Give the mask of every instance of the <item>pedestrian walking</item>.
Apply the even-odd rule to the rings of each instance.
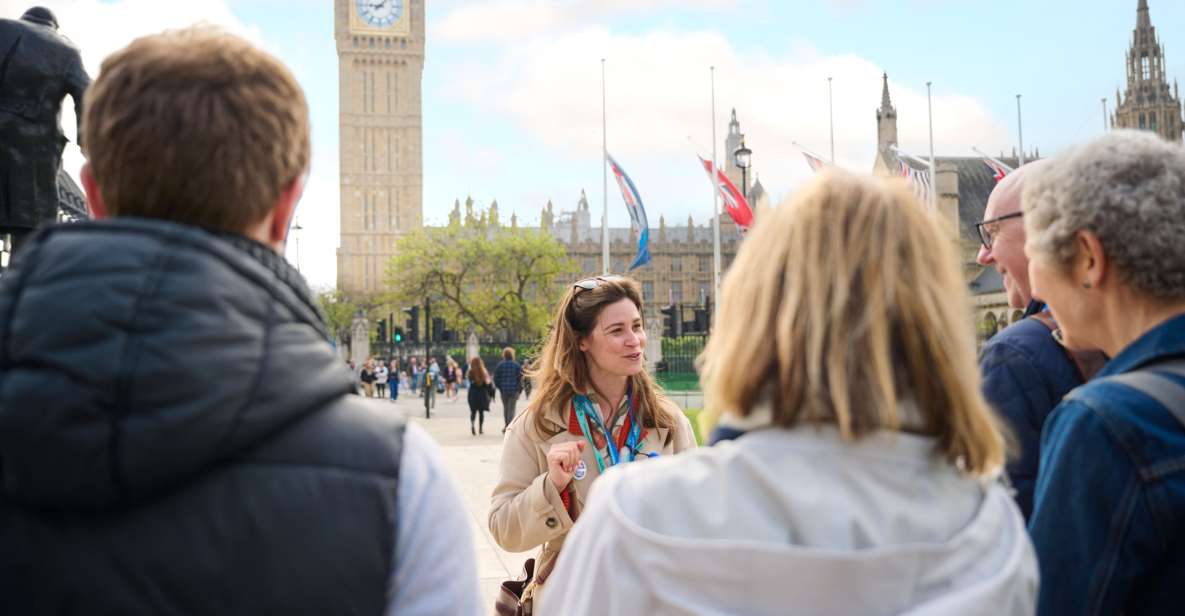
[[[381,358],[376,362],[375,373],[374,372],[375,380],[376,398],[387,398],[387,383],[389,372],[384,362]]]
[[[433,438],[403,415],[359,396],[345,362],[334,351],[314,293],[282,254],[310,161],[309,113],[304,94],[293,74],[274,57],[235,35],[204,25],[140,37],[108,57],[87,96],[82,125],[88,158],[80,174],[93,220],[44,227],[30,236],[0,281],[0,547],[0,612],[7,614],[482,614],[471,527],[464,505]]]
[[[459,367],[454,359],[450,356],[446,356],[445,384],[446,390],[445,394],[447,400],[455,401],[458,396],[458,384],[461,374]]]
[[[399,362],[397,358],[391,358],[388,372],[388,383],[391,401],[397,401],[399,391],[401,384],[401,379],[399,366]]]
[[[522,389],[525,401],[529,401],[531,392],[533,387],[533,379],[532,375],[533,371],[533,365],[531,360],[525,360],[522,365]]]
[[[360,378],[363,388],[365,397],[370,398],[374,397],[376,376],[375,373],[375,363],[373,358],[368,358],[365,362],[360,372]]]
[[[522,384],[523,373],[521,365],[515,361],[515,350],[511,347],[504,347],[502,354],[502,359],[495,368],[494,377],[495,385],[501,397],[504,414],[504,423],[502,431],[505,432],[516,415],[516,403]]]
[[[527,603],[538,600],[566,537],[583,510],[591,486],[610,467],[659,455],[668,456],[697,446],[689,420],[673,402],[666,398],[645,368],[644,351],[647,339],[642,319],[643,307],[640,284],[625,277],[596,277],[574,283],[558,306],[543,352],[538,374],[539,388],[534,401],[511,424],[505,435],[498,483],[492,495],[489,523],[491,534],[502,548],[515,553],[541,547],[534,569],[535,575],[520,600]],[[608,590],[604,581],[582,586],[583,597],[599,597]],[[587,609],[602,603],[585,599],[586,606],[565,603],[553,613]],[[638,613],[638,603],[617,613]]]
[[[408,375],[410,380],[410,390],[413,396],[419,394],[421,371],[421,367],[416,357],[412,356],[409,361]]]
[[[1117,131],[1058,155],[1026,191],[1023,206],[1033,294],[1047,301],[1068,348],[1098,348],[1113,358],[1092,381],[1070,393],[1049,415],[1043,432],[1034,506],[1029,528],[1041,565],[1040,614],[1178,614],[1185,577],[1185,404],[1185,200],[1185,150],[1146,131]]]
[[[470,410],[471,434],[484,434],[484,415],[489,409],[495,390],[488,373],[480,357],[475,357],[470,360],[468,373],[470,380],[470,385],[467,391],[467,400]],[[474,419],[478,421],[476,433],[474,431]]]
[[[1005,459],[1004,439],[978,385],[978,372],[970,337],[970,300],[944,220],[928,211],[900,181],[825,170],[765,218],[747,236],[725,278],[712,335],[700,359],[708,404],[749,430],[738,438],[671,459],[629,466],[604,476],[570,536],[543,598],[539,613],[577,616],[633,612],[766,615],[797,614],[970,614],[1031,615],[1039,573],[1017,504],[997,481]]]

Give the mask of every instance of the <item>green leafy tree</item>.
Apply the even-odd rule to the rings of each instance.
[[[358,310],[358,306],[341,291],[337,290],[332,290],[317,293],[317,300],[326,318],[326,324],[331,335],[342,341],[348,341],[354,316]]]
[[[448,227],[419,229],[405,235],[396,243],[396,256],[390,262],[386,273],[391,302],[406,305],[420,304],[426,298],[432,298],[432,316],[444,316],[450,328],[463,333],[472,329],[482,336],[526,341],[539,336],[546,330],[551,313],[563,290],[559,281],[574,269],[562,243],[539,229],[508,228],[487,222],[483,216],[470,218],[464,226],[456,219]]]

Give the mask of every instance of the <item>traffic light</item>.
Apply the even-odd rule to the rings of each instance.
[[[378,339],[381,343],[385,343],[387,340],[387,319],[380,319],[378,322]]]
[[[408,340],[415,342],[419,342],[419,318],[420,306],[412,306],[412,307],[402,309],[408,317],[405,323],[405,329]]]
[[[440,342],[444,341],[445,321],[442,317],[435,317],[432,319],[431,336],[431,342]]]
[[[707,308],[695,308],[694,313],[695,331],[702,333],[706,333],[709,328],[709,318]]]
[[[403,328],[399,327],[395,327],[393,335],[393,342],[396,344],[402,344],[404,337],[404,332]]]
[[[660,311],[663,315],[664,331],[663,336],[669,338],[679,338],[682,333],[681,312],[679,304],[673,304],[661,308]]]

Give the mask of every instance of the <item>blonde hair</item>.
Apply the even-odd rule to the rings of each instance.
[[[281,195],[308,170],[310,151],[308,108],[302,90],[289,70],[277,59],[236,36],[206,25],[139,38],[103,60],[99,77],[88,90],[82,126],[87,157],[110,215],[164,219],[217,231],[240,233],[267,217]]]
[[[936,437],[939,453],[972,475],[995,473],[1004,462],[1005,439],[981,392],[974,352],[969,301],[951,234],[945,232],[938,217],[923,209],[901,180],[861,177],[829,169],[763,219],[745,241],[725,279],[713,334],[699,359],[708,407],[747,415],[760,404],[770,404],[775,425],[835,424],[844,439],[854,440],[879,429],[902,430],[902,400],[913,400],[921,417],[905,421],[907,429]]]
[[[560,422],[566,425],[566,417],[563,412],[577,393],[589,393],[592,389],[586,356],[579,346],[581,339],[591,334],[598,318],[604,308],[623,299],[629,299],[641,314],[644,310],[640,286],[635,280],[624,277],[616,277],[608,280],[598,280],[598,286],[592,290],[571,286],[557,308],[549,335],[544,344],[540,358],[526,375],[538,383],[537,394],[526,409],[533,414],[533,424],[537,433],[546,438],[554,435],[544,420],[547,413],[560,409]],[[635,401],[639,420],[643,426],[671,429],[677,427],[677,419],[660,404],[661,389],[645,369],[629,378]]]

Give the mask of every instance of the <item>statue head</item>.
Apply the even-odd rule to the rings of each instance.
[[[59,27],[59,23],[52,11],[44,7],[36,6],[29,9],[21,16],[21,20],[51,27],[56,31]]]

